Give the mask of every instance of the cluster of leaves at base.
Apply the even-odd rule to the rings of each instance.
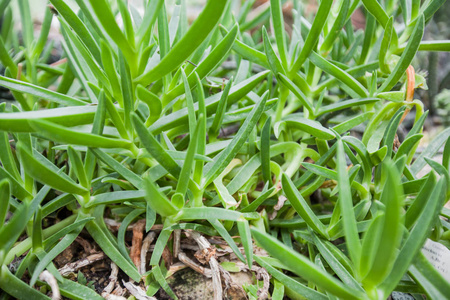
[[[76,0],[75,10],[62,0],[51,0],[39,33],[34,32],[28,0],[18,0],[20,20],[15,20],[10,0],[0,0],[3,21],[0,38],[0,62],[4,70],[0,85],[10,90],[17,103],[0,105],[0,223],[0,290],[19,299],[49,299],[33,287],[45,268],[57,278],[62,295],[72,299],[102,299],[91,289],[62,277],[52,262],[86,228],[93,240],[134,281],[152,277],[167,290],[167,284],[159,266],[163,250],[174,229],[193,229],[207,235],[219,235],[228,242],[238,258],[249,265],[257,263],[271,274],[271,298],[344,299],[385,299],[394,290],[442,300],[450,293],[450,286],[419,251],[428,237],[449,247],[450,211],[442,206],[449,198],[450,129],[445,129],[417,156],[415,152],[423,135],[422,128],[427,115],[420,101],[405,101],[406,71],[417,51],[450,51],[450,41],[421,41],[425,27],[444,0],[425,1],[321,0],[315,17],[307,14],[301,1],[293,1],[291,33],[285,31],[282,8],[285,1],[275,0],[250,15],[254,1],[209,0],[195,21],[188,26],[187,1],[179,0],[170,8],[161,0],[144,1],[144,14],[124,0]],[[150,261],[151,271],[141,275],[131,260],[125,244],[126,226],[140,218],[146,219],[146,232],[155,224],[163,224]],[[47,41],[52,21],[60,23],[62,55],[58,63],[48,63],[55,41]],[[412,109],[415,116],[414,125],[400,145],[394,141],[403,117]],[[355,30],[350,19],[357,8],[366,13],[366,30]],[[71,215],[44,229],[43,222],[64,207]],[[104,224],[104,216],[122,221],[117,237]],[[253,256],[253,240],[268,251],[269,257]],[[443,164],[429,159],[443,146]],[[14,258],[24,255],[14,273],[8,267]],[[433,170],[419,179],[416,174],[428,163]],[[12,31],[17,21],[22,25],[21,39]],[[31,277],[28,284],[21,280],[27,269]],[[282,195],[288,199],[281,208],[277,203]],[[243,243],[245,256],[237,249],[236,242]],[[255,287],[248,286],[249,297],[255,297]],[[364,133],[354,138],[349,132]]]

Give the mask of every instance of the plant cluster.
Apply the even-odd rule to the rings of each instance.
[[[199,16],[189,26],[186,0],[178,0],[173,7],[166,7],[164,0],[144,0],[144,14],[125,0],[76,0],[76,10],[62,0],[51,0],[38,35],[31,21],[29,0],[17,0],[21,19],[15,21],[11,0],[0,0],[0,11],[3,15],[0,39],[1,86],[9,90],[17,102],[0,104],[0,288],[4,293],[19,299],[49,299],[37,286],[46,286],[41,275],[45,269],[56,278],[61,295],[73,299],[103,299],[85,284],[62,277],[52,261],[85,230],[100,248],[131,280],[145,282],[150,297],[161,287],[176,298],[167,283],[163,257],[165,246],[177,247],[173,234],[181,231],[221,237],[250,269],[255,263],[271,274],[270,298],[281,299],[286,295],[293,299],[385,299],[394,291],[413,293],[415,298],[446,299],[450,294],[450,285],[420,251],[427,238],[450,246],[450,210],[444,207],[450,196],[450,127],[442,131],[420,154],[416,154],[427,114],[422,103],[414,98],[414,90],[425,78],[416,75],[411,64],[418,51],[450,51],[450,41],[422,41],[425,27],[445,0],[385,0],[320,0],[315,14],[308,13],[303,2],[294,0],[289,34],[286,30],[283,9],[286,0],[271,0],[257,11],[251,10],[256,0],[208,0]],[[161,227],[148,265],[139,270],[132,261],[124,239],[127,226],[140,219],[144,219],[146,233],[159,223]],[[48,62],[56,42],[47,38],[53,19],[57,19],[62,36],[60,61]],[[397,131],[407,114],[415,115],[413,125],[403,140],[398,140]],[[366,29],[357,31],[350,20],[356,9],[365,13]],[[117,236],[104,223],[105,216],[121,222]],[[257,299],[259,285],[247,288],[249,298]],[[443,147],[442,164],[430,159]],[[428,164],[433,169],[420,179],[416,175]],[[22,26],[21,36],[13,32],[17,22]],[[253,253],[259,246],[267,251],[266,255]],[[57,217],[60,210],[65,210],[64,218]]]

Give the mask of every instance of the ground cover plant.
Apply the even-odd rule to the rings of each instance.
[[[143,0],[143,12],[124,0],[75,0],[72,6],[61,0],[51,0],[40,28],[37,32],[31,21],[29,0],[17,0],[20,18],[14,18],[12,1],[0,0],[2,23],[0,39],[0,85],[13,95],[15,102],[0,103],[0,299],[43,299],[63,297],[71,299],[100,299],[114,296],[149,300],[161,290],[171,298],[177,298],[176,288],[167,281],[185,265],[210,278],[214,299],[230,298],[241,299],[387,299],[393,291],[409,293],[416,299],[448,299],[450,284],[420,251],[428,238],[449,248],[450,210],[443,206],[450,198],[450,128],[445,128],[422,152],[416,154],[427,114],[421,101],[414,99],[414,89],[424,85],[425,78],[413,70],[413,61],[418,51],[450,51],[450,40],[423,40],[425,28],[445,0],[418,1],[322,0],[312,12],[300,1],[272,0],[253,11],[254,1],[209,0],[193,23],[188,22],[188,1],[180,0],[169,6],[162,0]],[[86,277],[79,269],[96,261],[109,260],[104,277],[112,275],[104,287]],[[234,272],[254,272],[253,281],[243,286],[229,275]],[[357,11],[365,14],[365,30],[355,29],[351,18]],[[61,39],[48,38],[52,23],[59,23]],[[291,4],[292,19],[287,28],[283,6]],[[396,134],[408,117],[412,124],[405,135]],[[85,254],[76,256],[70,249],[78,242]],[[432,170],[418,178],[418,173],[428,164]],[[442,163],[431,159],[442,148]],[[19,22],[22,28],[19,36],[14,29]],[[69,261],[60,261],[70,253]]]

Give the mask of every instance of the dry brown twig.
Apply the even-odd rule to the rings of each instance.
[[[103,295],[102,293],[102,297],[106,300],[124,300],[128,299],[126,298],[125,297],[112,294],[107,294]]]
[[[182,244],[180,246],[181,249],[185,250],[198,251],[199,249],[198,245]]]
[[[256,274],[258,280],[263,280],[263,287],[259,289],[257,293],[258,295],[258,300],[264,300],[269,298],[270,277],[270,276],[267,271],[263,268],[262,267],[258,267]]]
[[[125,300],[126,298],[122,296],[125,294],[125,290],[120,287],[121,286],[117,284],[118,280],[118,274],[119,270],[117,265],[113,262],[111,262],[111,273],[109,277],[109,282],[107,286],[104,289],[101,295],[101,296],[107,300]]]
[[[77,243],[83,247],[85,253],[89,254],[93,254],[95,251],[96,250],[92,247],[91,243],[86,240],[80,236],[78,236],[75,240]]]
[[[208,240],[197,232],[191,230],[187,230],[186,232],[188,236],[189,236],[195,240],[199,246],[202,253],[203,258],[208,261],[211,269],[212,275],[213,286],[214,294],[214,300],[222,300],[222,294],[223,294],[221,282],[219,266],[218,262],[214,256],[215,250],[208,241]],[[196,255],[197,259],[199,258],[199,255]]]
[[[166,277],[169,277],[173,275],[177,272],[188,267],[187,265],[182,262],[178,262],[172,265],[171,265],[166,275]]]
[[[104,288],[102,295],[104,298],[103,294],[110,294],[113,290],[115,286],[118,279],[117,277],[118,275],[119,270],[117,266],[114,262],[111,262],[111,274],[109,277],[109,281],[108,285]]]
[[[232,278],[229,272],[219,265],[219,269],[222,277],[224,281],[224,286],[225,286],[224,290],[224,294],[230,296],[234,295],[235,297],[239,297],[238,299],[244,298],[245,299],[247,298],[246,293],[242,287],[242,285],[236,283]]]
[[[140,255],[141,257],[141,262],[139,271],[141,275],[142,274],[146,272],[146,256],[147,254],[150,250],[151,243],[152,243],[156,235],[155,232],[151,231],[146,235],[146,236],[143,241]]]
[[[125,294],[126,290],[122,289],[122,287],[117,283],[118,281],[118,274],[119,270],[117,265],[113,262],[111,262],[111,274],[109,277],[109,281],[110,281],[106,287],[104,289],[101,295],[101,296],[107,300],[126,300],[126,298],[122,296]]]
[[[182,244],[180,244],[180,246],[181,250],[185,250],[198,251],[199,249],[198,245]],[[149,252],[153,252],[155,247],[155,245],[150,245],[148,250]]]
[[[256,276],[258,280],[263,280],[263,287],[258,290],[258,300],[268,299],[269,295],[268,293],[270,285],[270,276],[266,269],[263,268],[255,265],[251,266],[251,271],[256,272]],[[241,273],[242,272],[249,271],[249,269],[247,265],[240,261],[236,261],[238,262],[235,262],[235,266],[239,268]]]
[[[163,250],[162,255],[162,259],[164,260],[166,268],[170,268],[170,267],[173,263],[173,257],[171,252],[168,246],[166,245]]]
[[[66,63],[68,61],[67,58],[63,58],[49,65],[55,67],[62,64]]]
[[[205,268],[202,266],[201,266],[194,261],[189,258],[184,252],[179,252],[178,254],[178,258],[181,262],[195,271],[207,277],[207,278],[211,278],[212,276],[212,274],[211,269]]]
[[[284,196],[282,195],[278,197],[278,201],[276,205],[273,207],[274,211],[269,215],[269,220],[274,220],[277,215],[278,211],[284,206],[284,204],[287,200],[288,199]]]
[[[127,290],[123,288],[117,283],[116,282],[116,287],[112,293],[112,295],[120,296],[124,297],[124,294],[125,296]]]
[[[104,218],[104,221],[108,228],[110,230],[113,232],[117,232],[121,224],[121,223],[109,218]],[[163,224],[156,224],[152,226],[150,230],[155,231],[161,231],[163,228]],[[127,227],[127,231],[129,231],[133,230],[134,226],[136,226],[137,221],[136,223],[132,224]]]
[[[173,252],[173,256],[177,258],[180,251],[180,246],[181,230],[179,229],[175,230],[174,231],[174,235]]]
[[[123,281],[124,286],[125,286],[130,293],[131,294],[137,299],[140,300],[157,300],[156,298],[148,296],[145,291],[138,286],[136,286],[130,282],[127,282]]]
[[[52,295],[51,299],[54,300],[60,300],[61,298],[61,296],[58,284],[56,279],[49,271],[45,270],[39,275],[39,279],[42,281],[46,282],[50,287],[52,291]]]
[[[142,219],[135,223],[135,227],[134,225],[133,230],[132,244],[130,252],[130,258],[137,268],[140,268],[141,262],[141,251],[145,226],[145,221],[146,220]]]
[[[80,269],[93,263],[106,258],[106,255],[102,252],[98,253],[97,253],[90,255],[87,257],[72,263],[69,263],[63,266],[62,268],[58,269],[59,273],[63,276],[67,276],[71,273],[78,271]]]

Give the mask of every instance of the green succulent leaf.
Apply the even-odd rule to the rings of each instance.
[[[227,1],[225,0],[208,0],[206,6],[202,12],[196,19],[189,29],[179,42],[164,57],[158,65],[136,79],[140,84],[147,85],[159,79],[176,68],[188,58],[197,48],[214,28],[219,20],[225,8]]]
[[[295,252],[274,238],[253,228],[252,230],[252,235],[261,246],[269,252],[269,254],[278,259],[285,265],[289,266],[296,274],[304,278],[313,282],[330,293],[341,298],[352,299],[359,299],[364,298],[363,293],[346,286],[342,283],[327,273],[317,268],[316,265],[307,258]]]
[[[21,159],[27,162],[26,166],[26,170],[28,174],[37,180],[54,188],[61,191],[69,193],[81,195],[85,195],[88,191],[88,190],[77,184],[67,176],[63,176],[58,172],[55,171],[55,169],[50,168],[45,164],[34,157],[22,143],[20,143],[16,146],[18,147]]]

